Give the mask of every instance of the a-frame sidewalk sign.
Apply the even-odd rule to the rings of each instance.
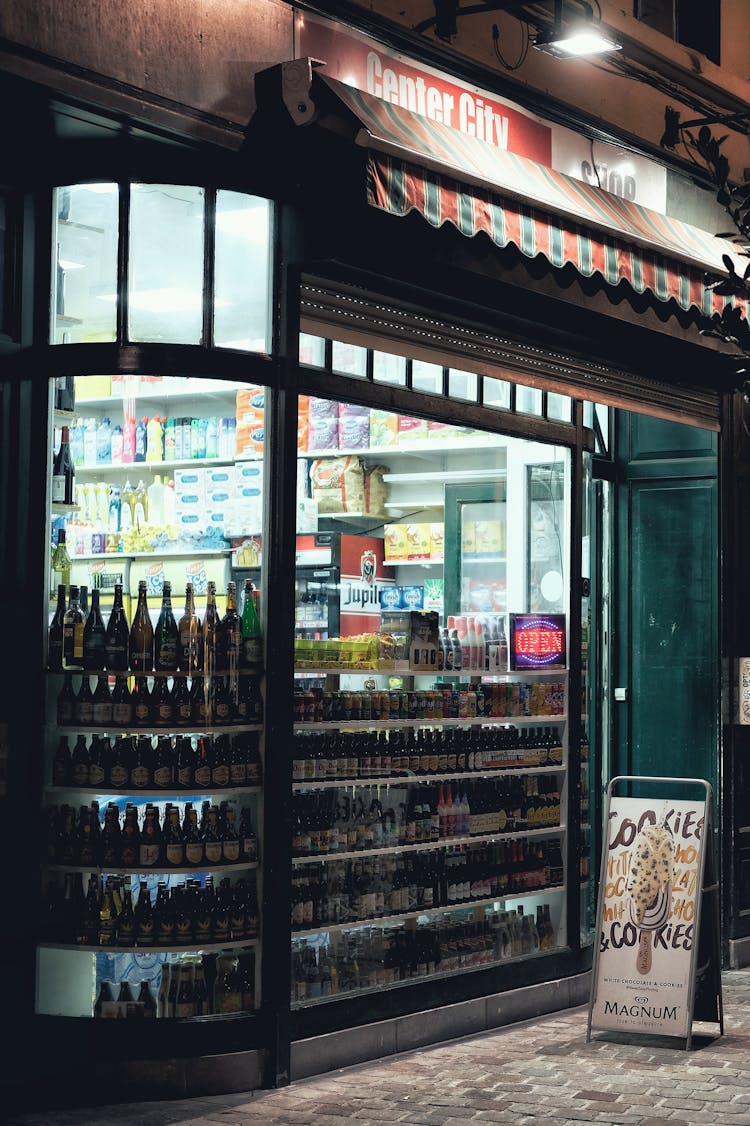
[[[717,1023],[723,1036],[719,903],[719,890],[714,839],[713,790],[704,779],[619,776],[609,782],[606,794],[595,944],[586,1040],[590,1041],[592,1028],[615,1033],[677,1037],[691,1049],[694,1022]]]

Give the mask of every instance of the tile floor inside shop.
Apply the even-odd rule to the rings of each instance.
[[[106,1126],[132,1122],[142,1126],[337,1126],[349,1121],[365,1126],[399,1122],[437,1126],[507,1123],[516,1126],[580,1126],[581,1122],[625,1126],[750,1126],[750,970],[734,970],[723,973],[724,1037],[714,1025],[694,1025],[694,1047],[688,1052],[667,1042],[632,1036],[619,1039],[594,1031],[586,1044],[587,1006],[300,1081],[284,1089],[167,1101],[21,1113],[2,1120],[11,1126]]]

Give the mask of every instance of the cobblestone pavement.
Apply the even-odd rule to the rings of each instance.
[[[619,1038],[595,1031],[586,1044],[587,1006],[301,1081],[283,1089],[151,1103],[133,1103],[94,1108],[22,1113],[4,1121],[15,1126],[113,1126],[123,1123],[153,1126],[342,1126],[343,1121],[365,1126],[397,1123],[449,1126],[486,1123],[519,1126],[578,1126],[582,1123],[605,1123],[611,1126],[686,1126],[750,1126],[750,969],[723,973],[724,1037],[718,1035],[718,1026],[694,1026],[694,1045],[689,1052],[661,1041],[637,1037]]]

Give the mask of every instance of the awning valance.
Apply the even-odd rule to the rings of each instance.
[[[717,278],[728,274],[721,255],[728,255],[742,274],[746,264],[731,242],[491,145],[315,71],[312,95],[315,102],[315,85],[322,84],[360,123],[354,141],[368,150],[368,199],[371,204],[398,216],[415,210],[436,227],[450,222],[468,237],[484,232],[500,247],[513,244],[526,256],[544,255],[554,267],[572,263],[583,276],[599,273],[613,286],[624,280],[640,293],[648,290],[659,300],[674,299],[684,310],[694,306],[706,315],[720,313],[728,300],[706,287],[705,273]]]

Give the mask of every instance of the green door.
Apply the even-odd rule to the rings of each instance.
[[[614,666],[612,774],[704,778],[716,789],[718,764],[719,700],[718,487],[717,434],[677,423],[619,412],[617,426],[618,487],[617,491]]]

